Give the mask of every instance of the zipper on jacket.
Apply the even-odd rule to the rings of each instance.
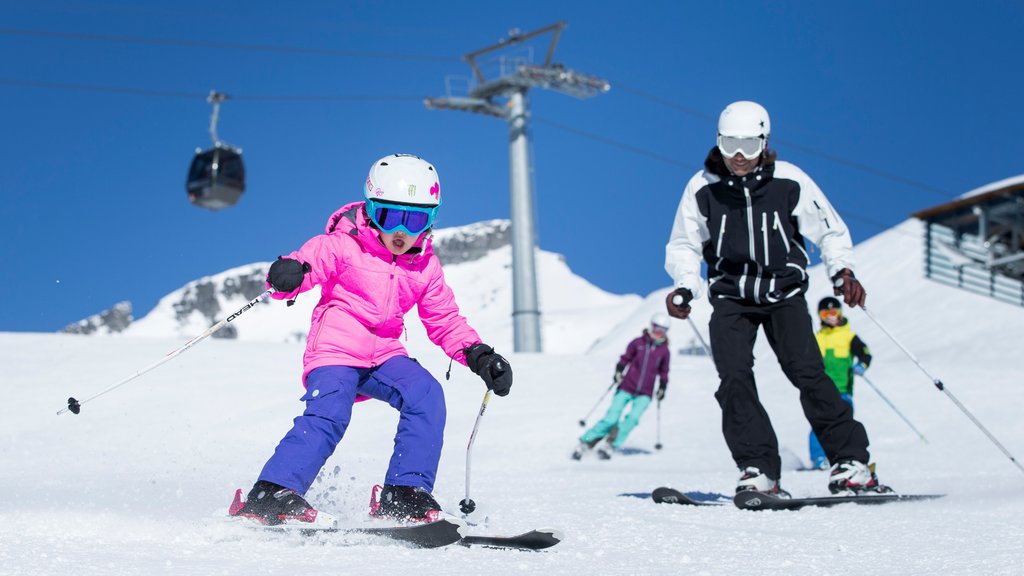
[[[768,233],[767,214],[765,211],[762,215],[762,236],[764,248],[765,256],[765,267],[770,267],[770,253],[768,241]]]
[[[749,245],[749,255],[751,260],[756,262],[754,227],[754,219],[752,207],[752,199],[748,187],[743,187],[746,204],[746,208],[748,229]]]
[[[378,338],[377,331],[387,322],[388,318],[387,314],[391,306],[391,302],[394,290],[395,269],[397,265],[398,256],[393,256],[389,278],[387,295],[386,295],[384,307],[384,316],[372,331],[373,339],[371,350],[371,356],[370,361],[372,366],[376,366],[375,360],[377,349],[377,342]]]
[[[756,259],[756,245],[752,204],[752,198],[748,187],[743,187],[746,204],[750,257],[750,261],[754,262],[757,268],[752,295],[755,303],[760,303],[759,291],[760,273],[761,266]],[[745,268],[745,272],[749,268]]]
[[[315,335],[312,344],[312,351],[317,351],[319,337],[322,331],[327,319],[327,315],[333,307],[327,307],[322,315]]]
[[[831,228],[827,217],[823,208],[818,204],[817,200],[814,200],[813,202],[818,211],[819,217],[824,224],[825,224],[826,228]]]
[[[727,214],[722,214],[720,229],[716,250],[716,257],[721,258],[722,247],[724,235],[726,228]]]
[[[779,231],[781,237],[786,249],[786,253],[789,254],[790,250],[791,250],[789,241],[788,236],[782,224],[781,219],[778,212],[776,210],[774,213],[774,229]]]
[[[648,363],[651,347],[649,341],[644,343],[645,348],[645,352],[643,361],[641,366],[641,370],[639,378],[637,382],[636,393],[639,395],[641,392]]]

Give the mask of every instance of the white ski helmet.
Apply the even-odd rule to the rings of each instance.
[[[771,124],[767,110],[758,103],[750,101],[737,101],[727,106],[720,115],[718,126],[718,136],[745,138],[752,138],[761,137],[767,140],[771,131]]]
[[[372,166],[366,180],[364,192],[367,200],[417,206],[434,207],[441,205],[439,178],[432,164],[416,156],[408,154],[392,154],[376,161]]]
[[[651,327],[658,327],[663,328],[667,332],[670,327],[671,321],[668,315],[663,313],[657,313],[652,316],[651,321]]]

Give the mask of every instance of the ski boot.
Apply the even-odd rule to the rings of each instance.
[[[609,460],[615,452],[616,450],[614,443],[617,437],[619,430],[617,426],[613,426],[606,435],[601,445],[597,450],[598,457],[603,460]]]
[[[770,478],[758,468],[750,466],[745,468],[737,484],[736,493],[747,491],[752,491],[766,493],[781,498],[790,498],[790,494],[779,486],[778,481]]]
[[[835,495],[851,496],[892,493],[893,491],[890,487],[880,484],[874,472],[874,465],[868,465],[855,460],[843,460],[832,466],[829,481],[829,492]]]
[[[575,450],[572,455],[572,460],[580,460],[583,456],[583,455],[595,447],[600,440],[600,438],[587,442],[581,441]]]
[[[370,509],[370,516],[381,518],[391,518],[407,522],[433,522],[438,520],[442,512],[440,506],[428,491],[419,487],[388,485],[374,485],[371,496]]]
[[[275,526],[283,524],[308,525],[318,527],[332,527],[335,523],[334,518],[315,509],[301,496],[293,490],[270,482],[259,480],[255,484],[243,503],[241,496],[241,489],[237,490],[232,504],[229,509],[229,515],[246,518],[267,526]]]

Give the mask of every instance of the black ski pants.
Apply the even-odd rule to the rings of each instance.
[[[805,298],[801,295],[775,303],[761,305],[726,299],[712,299],[713,312],[709,326],[711,345],[721,384],[715,396],[722,409],[722,431],[738,468],[756,467],[773,479],[780,478],[781,466],[777,439],[768,415],[759,400],[753,372],[754,360],[753,349],[759,327],[763,326],[767,339],[788,379],[800,391],[800,401],[805,415],[832,463],[845,459],[854,459],[865,463],[869,461],[867,434],[862,424],[853,419],[853,408],[842,399],[835,385],[826,374],[814,334]]]

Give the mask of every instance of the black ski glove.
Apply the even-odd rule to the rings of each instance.
[[[613,382],[617,385],[622,383],[623,377],[624,366],[617,363],[615,372],[613,378]]]
[[[288,293],[292,292],[300,287],[302,283],[304,274],[311,270],[309,265],[294,259],[279,257],[271,266],[266,280],[275,291],[284,293]]]
[[[693,299],[693,294],[689,289],[683,288],[677,288],[668,294],[666,301],[666,306],[668,314],[673,317],[681,319],[687,319],[691,311],[689,304]]]
[[[667,386],[667,382],[661,381],[655,395],[656,400],[660,402],[660,401],[664,399],[665,394]]]
[[[487,345],[479,343],[471,346],[464,351],[468,367],[483,379],[488,389],[492,390],[496,394],[503,397],[509,394],[513,379],[512,370],[507,360]]]

